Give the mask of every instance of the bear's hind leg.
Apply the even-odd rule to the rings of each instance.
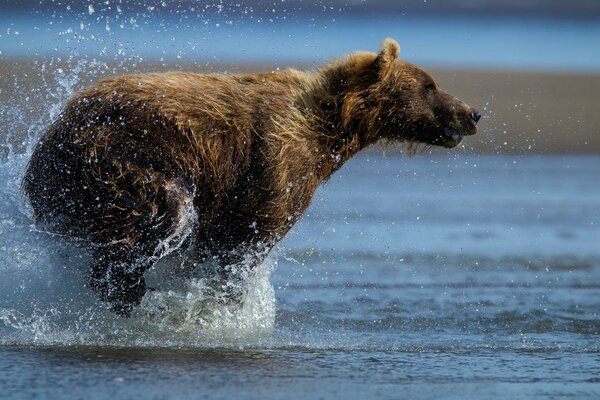
[[[133,308],[139,305],[146,291],[144,273],[162,257],[179,248],[186,242],[196,221],[196,215],[193,206],[193,190],[178,179],[168,179],[164,174],[153,170],[115,163],[115,169],[119,172],[110,176],[109,183],[102,194],[97,196],[101,211],[94,220],[98,221],[91,235],[96,245],[91,249],[96,258],[90,272],[89,286],[97,292],[102,300],[109,303],[112,309],[120,315],[128,316]]]

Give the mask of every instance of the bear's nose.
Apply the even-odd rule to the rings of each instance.
[[[474,123],[476,123],[481,119],[481,115],[477,110],[473,110],[470,115]]]

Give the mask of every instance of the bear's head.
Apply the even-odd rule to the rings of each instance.
[[[373,53],[356,53],[351,62],[359,71],[354,84],[349,84],[357,89],[347,97],[345,114],[356,116],[358,109],[362,110],[361,122],[366,122],[369,126],[363,126],[361,130],[369,132],[371,142],[382,138],[397,141],[441,146],[451,148],[459,144],[464,136],[476,134],[476,125],[481,117],[480,113],[460,100],[440,90],[433,78],[421,68],[399,59],[400,48],[397,42],[392,39],[385,39],[377,56]]]

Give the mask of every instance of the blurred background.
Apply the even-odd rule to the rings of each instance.
[[[388,36],[398,40],[402,48],[401,57],[431,70],[444,88],[483,110],[486,117],[482,134],[465,145],[478,151],[517,152],[592,153],[600,150],[599,120],[600,114],[596,94],[600,87],[600,3],[592,0],[477,1],[467,0],[351,1],[251,0],[227,1],[119,0],[90,1],[54,0],[3,0],[0,5],[0,65],[2,96],[6,99],[13,79],[10,68],[31,68],[31,61],[50,60],[83,67],[82,60],[99,70],[99,63],[107,63],[106,74],[125,64],[127,71],[181,68],[205,71],[238,72],[245,70],[268,70],[289,67],[309,68],[356,50],[377,51],[381,41]],[[27,76],[40,75],[37,67]]]

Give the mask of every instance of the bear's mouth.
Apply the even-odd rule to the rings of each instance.
[[[459,131],[455,129],[450,127],[446,127],[445,129],[444,127],[444,136],[449,139],[450,139],[457,144],[459,144],[464,136],[464,135],[459,132]]]
[[[434,144],[444,147],[448,148],[452,148],[458,145],[462,140],[465,135],[456,129],[451,127],[444,127],[442,134],[436,139]]]
[[[446,148],[453,148],[460,144],[464,137],[473,135],[478,131],[473,123],[471,126],[465,127],[461,126],[460,129],[453,126],[455,124],[450,124],[446,126],[440,124],[429,130],[429,134],[421,135],[417,136],[413,141]]]
[[[466,131],[459,131],[458,129],[448,126],[443,128],[443,132],[437,144],[447,148],[451,148],[456,146],[461,143],[462,139],[466,136],[472,135],[476,133],[476,129],[473,125],[473,129],[469,129]]]

